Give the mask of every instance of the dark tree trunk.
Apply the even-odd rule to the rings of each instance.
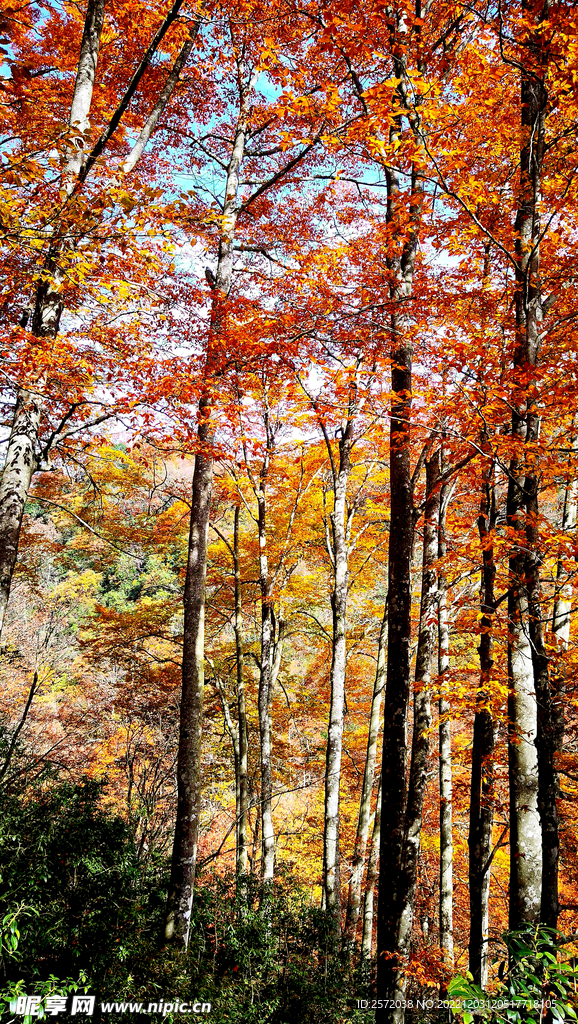
[[[407,718],[411,683],[411,569],[414,535],[413,481],[410,461],[411,439],[413,344],[403,308],[412,292],[416,252],[423,197],[422,182],[413,168],[407,237],[400,255],[393,253],[388,257],[388,267],[393,279],[391,294],[394,306],[391,318],[391,375],[393,398],[390,422],[390,503],[391,507],[388,576],[389,611],[387,680],[384,707],[384,731],[382,765],[382,820],[387,825],[381,830],[377,930],[377,997],[385,1004],[376,1010],[376,1024],[392,1024],[403,1020],[404,1013],[386,1005],[394,996],[398,974],[399,911],[401,903],[406,801]],[[393,168],[387,168],[388,205],[387,222],[395,226],[404,205],[398,172]],[[396,74],[403,79],[406,67],[396,67]]]
[[[449,668],[449,622],[447,602],[447,581],[445,568],[438,565],[438,667],[440,696],[438,705],[439,717],[439,779],[440,801],[440,885],[439,928],[440,944],[446,965],[452,968],[454,961],[453,924],[453,845],[452,822],[452,755],[451,732],[451,707],[445,690]],[[438,557],[443,560],[447,549],[445,533],[447,508],[454,488],[453,483],[445,482],[441,486],[440,497],[438,542]],[[442,457],[441,470],[446,470]]]
[[[420,613],[419,631],[415,673],[413,730],[404,836],[403,860],[398,892],[396,952],[401,968],[396,972],[394,1000],[404,1001],[406,993],[404,966],[409,954],[414,912],[423,813],[429,753],[429,736],[431,724],[431,668],[437,629],[437,576],[435,565],[438,555],[438,525],[440,502],[440,455],[439,451],[426,462],[426,497],[425,502]]]
[[[378,999],[385,1000],[394,998],[400,893],[405,824],[406,794],[407,720],[411,677],[411,567],[414,533],[413,493],[410,462],[410,435],[412,347],[405,340],[398,317],[394,314],[392,326],[394,341],[392,372],[392,389],[397,397],[391,411],[390,444],[390,478],[391,510],[388,577],[389,581],[388,654],[386,691],[384,705],[384,728],[381,785],[382,791],[382,821],[386,824],[381,833],[377,927],[378,972],[377,979]],[[375,1022],[389,1022],[394,1016],[378,1009]]]
[[[547,58],[541,24],[548,16],[548,1],[522,0],[522,12],[531,24],[525,43],[526,66],[521,70],[521,132],[519,196],[516,223],[516,343],[513,372],[512,435],[517,440],[519,452],[511,462],[508,495],[508,525],[520,537],[510,557],[509,627],[510,721],[509,765],[510,769],[511,838],[510,929],[541,920],[554,925],[558,914],[557,887],[558,839],[553,733],[547,659],[543,639],[539,568],[540,558],[537,518],[540,474],[533,453],[528,461],[523,449],[533,450],[540,433],[532,371],[538,362],[542,323],[542,299],[540,281],[541,194],[547,103],[545,80]]]
[[[492,633],[495,610],[494,584],[495,576],[494,552],[490,533],[495,528],[496,514],[493,462],[489,462],[483,476],[478,525],[483,561],[481,573],[480,604],[481,613],[479,654],[480,662],[480,684],[474,721],[472,755],[469,834],[469,894],[470,906],[469,969],[476,984],[484,987],[487,981],[488,948],[487,944],[491,846],[493,821],[494,775],[493,757],[494,747],[494,724],[490,701],[489,684],[493,663],[493,646]]]
[[[248,731],[244,685],[243,652],[242,603],[239,545],[239,529],[240,509],[236,504],[234,515],[234,535],[233,544],[235,587],[235,616],[234,623],[236,658],[239,764],[238,779],[236,866],[239,879],[247,874],[248,866]]]
[[[212,443],[213,437],[210,419],[211,401],[207,392],[199,403],[199,450],[195,458],[187,565],[184,600],[185,619],[183,645],[182,686],[177,774],[178,797],[165,934],[165,940],[187,947],[188,943],[195,877],[199,821],[201,810],[201,754],[204,677],[204,625],[206,560],[213,472]]]
[[[213,425],[211,419],[216,377],[226,358],[226,317],[233,272],[233,241],[238,214],[237,201],[240,169],[244,154],[249,110],[249,91],[242,93],[235,136],[227,171],[226,194],[215,284],[213,290],[211,317],[202,391],[198,409],[198,443],[193,480],[189,543],[184,600],[184,635],[179,744],[177,771],[178,797],[164,940],[186,948],[188,944],[196,868],[197,842],[201,804],[201,750],[204,682],[204,632],[207,547],[214,460],[213,453]]]

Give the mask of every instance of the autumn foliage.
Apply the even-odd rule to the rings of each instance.
[[[7,991],[64,978],[122,999],[173,989],[213,1000],[215,1020],[298,1021],[367,1019],[357,1000],[439,998],[456,982],[512,995],[545,950],[559,967],[566,1019],[574,1015],[569,977],[576,907],[576,543],[578,408],[576,265],[577,10],[570,4],[528,0],[490,5],[453,3],[213,3],[106,0],[22,5],[6,0],[0,15],[0,304],[0,394],[4,464],[0,488],[0,743],[2,964]],[[377,1008],[377,1021],[403,1024],[403,1008]],[[544,964],[535,971],[545,993],[555,969]],[[34,863],[25,868],[21,847],[30,839]]]

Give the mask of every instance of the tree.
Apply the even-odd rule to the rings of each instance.
[[[245,20],[239,23],[227,18],[222,34],[230,36],[233,78],[238,106],[232,127],[228,124],[223,135],[215,132],[210,136],[219,148],[223,148],[223,137],[228,151],[226,162],[208,151],[209,160],[225,171],[222,199],[218,201],[218,257],[214,285],[210,274],[211,300],[211,318],[199,396],[197,443],[192,491],[189,548],[184,602],[185,614],[183,661],[183,684],[178,765],[179,798],[165,933],[166,940],[187,946],[194,886],[198,826],[201,794],[201,745],[204,674],[204,617],[207,546],[214,461],[214,425],[213,404],[217,383],[229,366],[239,360],[239,353],[232,356],[230,326],[235,245],[240,222],[245,229],[259,200],[285,180],[310,153],[319,137],[295,150],[294,155],[277,165],[270,176],[264,175],[259,185],[244,195],[242,175],[245,164],[250,174],[255,156],[247,147],[248,142],[257,139],[264,146],[267,132],[274,137],[276,131],[282,132],[275,103],[270,110],[252,104],[257,78],[266,71],[284,82],[283,66],[269,68],[269,53],[262,50],[262,26],[254,20],[254,10],[249,6]],[[255,155],[265,157],[283,152],[283,147],[278,144]],[[266,838],[268,855],[267,874],[272,870],[272,834]],[[269,687],[268,683],[262,690],[262,713],[265,718]],[[206,151],[203,140],[198,140],[201,153]]]
[[[211,415],[215,375],[220,371],[227,343],[226,334],[227,303],[232,284],[233,260],[233,243],[238,212],[239,173],[245,150],[253,76],[247,77],[247,68],[241,52],[236,50],[239,93],[239,109],[226,174],[222,229],[215,283],[212,287],[211,318],[204,371],[204,380],[198,407],[198,442],[192,488],[189,542],[184,600],[183,684],[181,697],[179,747],[177,765],[178,801],[165,932],[165,940],[188,946],[195,876],[201,793],[201,748],[204,678],[204,615],[208,533],[214,462],[212,450],[214,436]]]
[[[49,107],[48,130],[42,125],[40,138],[33,140],[44,159],[44,165],[28,156],[29,133],[26,127],[14,136],[25,144],[15,158],[30,163],[31,184],[36,192],[48,191],[37,215],[24,216],[16,238],[24,245],[31,230],[39,233],[39,243],[31,248],[34,254],[39,250],[41,270],[34,266],[32,280],[27,282],[28,289],[34,283],[35,294],[31,327],[34,343],[31,350],[40,366],[28,386],[18,386],[0,489],[0,632],[3,625],[17,554],[24,507],[32,476],[66,427],[71,432],[70,418],[81,407],[80,428],[87,426],[86,397],[68,399],[62,421],[49,435],[38,456],[39,432],[45,405],[43,394],[51,389],[51,370],[59,331],[68,279],[74,280],[75,249],[81,249],[83,236],[95,228],[106,204],[101,193],[85,200],[83,186],[98,157],[116,134],[124,114],[160,44],[179,13],[183,0],[176,0],[163,20],[97,141],[90,148],[91,116],[105,14],[104,0],[88,0],[69,116],[69,130],[63,134],[57,119],[59,114],[58,104],[53,101]],[[187,37],[173,69],[126,162],[125,171],[133,169],[171,96],[181,69],[190,54],[198,27],[198,20]],[[53,175],[51,148],[56,145],[61,149],[60,170],[56,189],[45,186]],[[28,102],[30,72],[16,79],[20,102]],[[79,280],[88,274],[80,255]],[[53,207],[43,208],[47,198],[56,203],[56,220]],[[66,24],[57,24],[57,31],[66,31]],[[49,67],[48,73],[58,72],[57,68]],[[16,38],[21,50],[23,40]]]
[[[496,526],[497,513],[495,495],[494,465],[490,457],[484,468],[481,484],[480,509],[478,524],[483,561],[480,591],[480,685],[474,719],[472,753],[469,843],[470,928],[469,949],[469,969],[476,983],[482,987],[487,983],[488,953],[487,949],[494,789],[494,770],[493,759],[495,740],[495,729],[491,705],[490,679],[493,663],[493,643],[492,634],[495,605],[494,583],[496,574],[492,536]]]
[[[346,921],[344,931],[346,939],[350,944],[354,943],[361,907],[361,895],[366,852],[371,818],[371,801],[375,778],[377,749],[386,670],[387,604],[387,598],[379,635],[376,668],[368,728],[367,745],[357,827],[348,896]],[[363,906],[363,926],[362,949],[368,958],[371,952],[373,913],[373,889],[377,876],[377,861],[379,842],[379,831],[380,797],[378,793],[369,863],[367,868],[366,895]]]
[[[399,232],[403,241],[387,254],[391,303],[389,338],[393,397],[390,424],[390,477],[391,509],[388,581],[388,661],[384,716],[387,727],[384,731],[382,763],[382,818],[389,826],[381,832],[378,916],[378,991],[387,999],[396,999],[399,963],[395,957],[400,949],[399,929],[403,896],[401,892],[405,838],[406,784],[406,727],[410,687],[411,585],[411,565],[414,537],[413,479],[410,464],[410,440],[413,346],[406,311],[406,300],[411,296],[424,194],[415,156],[412,161],[409,203],[403,198],[399,166],[386,168],[388,199],[387,221],[391,231]],[[409,82],[406,49],[403,44],[409,29],[404,12],[398,12],[389,37],[395,74],[399,81],[395,91],[399,112],[393,118],[388,140],[393,144],[400,138],[404,111],[409,120],[410,128],[415,134],[420,116],[416,109],[407,110]],[[376,1021],[397,1020],[400,1015],[385,1008],[377,1013]],[[395,954],[392,960],[382,956],[385,951]]]
[[[440,562],[447,554],[446,527],[447,510],[454,488],[454,480],[441,485],[440,496],[438,535],[438,673],[440,695],[438,704],[440,823],[440,889],[439,926],[440,946],[449,964],[453,964],[454,956],[453,927],[453,847],[452,824],[452,757],[451,734],[451,709],[447,687],[450,663],[449,652],[449,625],[447,601],[447,578],[445,568]],[[440,454],[440,469],[443,474],[447,468],[444,458],[443,445]]]
[[[405,997],[405,964],[409,951],[415,902],[418,858],[420,844],[429,747],[429,732],[431,725],[431,667],[435,643],[438,592],[435,565],[438,555],[438,529],[441,484],[440,451],[436,450],[426,461],[426,493],[425,497],[421,594],[418,645],[416,655],[413,718],[413,728],[402,856],[401,876],[397,884],[397,896],[396,970],[394,978],[395,1000],[403,1001]]]

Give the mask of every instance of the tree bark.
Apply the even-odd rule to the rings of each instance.
[[[453,926],[453,848],[452,825],[452,751],[451,744],[450,703],[444,693],[449,669],[449,623],[447,603],[447,581],[445,568],[438,566],[438,671],[440,696],[438,705],[439,719],[439,779],[440,801],[440,887],[439,928],[440,944],[446,965],[453,966],[454,959]],[[438,543],[438,558],[443,559],[447,549],[445,534],[447,507],[453,491],[453,483],[443,483],[440,492]],[[442,461],[441,470],[446,469]]]
[[[183,644],[182,685],[177,772],[177,809],[165,934],[166,941],[178,943],[186,948],[188,944],[195,877],[199,820],[201,809],[201,761],[204,678],[204,634],[205,588],[208,533],[213,472],[212,454],[213,428],[210,419],[211,409],[210,396],[207,391],[199,402],[198,451],[195,457],[184,604],[185,618]]]
[[[440,501],[440,454],[438,450],[426,463],[426,498],[425,503],[419,632],[415,673],[413,731],[405,821],[402,869],[398,890],[396,952],[398,965],[394,980],[394,999],[401,1002],[402,1006],[394,1011],[399,1020],[404,1018],[397,1011],[403,1009],[406,989],[405,965],[409,954],[414,911],[420,843],[429,751],[429,732],[431,725],[431,669],[437,625],[437,576],[435,565],[438,555],[438,528]]]
[[[379,636],[377,662],[368,730],[367,748],[357,828],[348,898],[347,912],[344,936],[347,943],[351,946],[355,941],[361,905],[361,892],[371,813],[371,798],[374,784],[378,734],[380,726],[380,714],[386,674],[387,604],[387,598]]]
[[[527,65],[521,72],[521,132],[519,200],[516,222],[516,341],[513,376],[515,388],[512,405],[512,434],[531,455],[527,460],[521,452],[511,462],[508,495],[508,524],[518,538],[510,558],[509,622],[510,724],[509,757],[511,829],[510,927],[514,929],[527,924],[557,922],[557,880],[558,840],[555,774],[553,764],[553,735],[547,658],[543,638],[539,567],[538,504],[539,474],[534,452],[540,431],[531,371],[537,364],[541,337],[542,301],[540,282],[541,188],[544,153],[547,94],[544,82],[546,57],[540,24],[548,15],[548,1],[522,0],[522,13],[532,24],[525,46]]]
[[[481,610],[479,655],[480,661],[480,684],[474,721],[472,755],[469,836],[469,894],[470,906],[469,969],[476,984],[483,987],[487,984],[488,966],[488,948],[487,944],[490,879],[490,863],[493,821],[494,779],[493,753],[494,749],[494,726],[489,685],[493,663],[493,645],[492,634],[495,605],[494,587],[495,575],[494,551],[491,537],[496,521],[496,511],[493,461],[489,461],[483,474],[478,525],[483,560],[481,572],[480,605]]]
[[[404,225],[401,251],[390,250],[386,261],[391,278],[390,292],[393,308],[390,321],[392,402],[390,424],[390,496],[391,510],[388,567],[389,607],[387,679],[384,706],[384,731],[382,765],[382,816],[388,827],[381,832],[377,944],[377,997],[386,1004],[376,1010],[376,1024],[392,1024],[403,1020],[403,1011],[392,1009],[387,1004],[394,996],[398,964],[397,955],[405,825],[406,793],[407,720],[411,680],[411,567],[414,537],[413,483],[410,462],[413,342],[404,310],[412,291],[423,197],[423,186],[417,167],[413,164],[408,210],[402,191],[400,174],[395,166],[386,166],[387,202],[386,220],[394,234],[409,212],[409,222]],[[404,55],[394,58],[395,76],[400,80],[396,90],[400,109],[407,107],[408,78]],[[408,116],[414,135],[419,131],[418,112],[412,103]],[[389,132],[393,142],[402,129],[402,118],[398,115]],[[399,35],[403,40],[406,30],[399,22]],[[393,43],[398,47],[397,33]]]
[[[234,625],[236,656],[237,706],[238,716],[239,758],[239,769],[237,819],[236,867],[238,879],[247,874],[248,864],[248,731],[244,683],[243,648],[242,603],[240,560],[239,553],[239,530],[240,508],[236,504],[234,515],[234,535],[233,540],[235,611]]]
[[[351,465],[350,459],[356,397],[354,391],[350,401],[346,426],[339,440],[339,465],[333,468],[333,482],[334,504],[331,516],[331,552],[333,572],[333,588],[331,598],[333,627],[332,638],[332,656],[330,672],[330,710],[326,757],[324,835],[324,884],[325,906],[333,920],[334,934],[339,935],[341,927],[340,832],[340,790],[346,678],[346,621],[349,572],[348,528],[352,528],[347,516],[347,489]]]
[[[275,684],[280,669],[283,645],[284,623],[280,617],[276,630],[273,592],[276,575],[270,572],[268,549],[267,485],[271,462],[275,451],[275,428],[271,421],[267,384],[263,381],[263,420],[265,432],[265,449],[258,478],[253,473],[246,445],[242,442],[246,469],[257,504],[257,525],[259,556],[259,581],[261,601],[261,617],[258,703],[260,747],[260,811],[262,835],[261,850],[261,875],[265,885],[264,900],[268,899],[268,890],[273,879],[275,866],[275,841],[272,810],[273,776],[272,747],[272,703]]]
[[[379,778],[378,785],[374,823],[370,854],[368,862],[363,909],[362,958],[366,961],[370,960],[372,949],[375,884],[377,880],[380,843],[381,809],[381,778]]]
[[[399,890],[404,839],[406,792],[407,721],[410,687],[411,603],[411,564],[414,534],[413,491],[410,464],[410,441],[412,346],[405,336],[399,313],[394,313],[392,320],[393,349],[392,354],[392,389],[396,396],[391,412],[390,441],[390,480],[391,508],[388,577],[389,581],[388,658],[386,689],[384,705],[384,729],[381,784],[382,788],[382,815],[388,826],[381,834],[379,884],[377,949],[378,953],[378,998],[384,1000],[394,999],[395,960],[382,954],[396,954]],[[376,1024],[387,1024],[394,1019],[393,1012],[377,1010]]]
[[[261,874],[264,883],[268,885],[273,881],[275,860],[275,841],[272,814],[272,728],[271,719],[272,677],[274,653],[274,616],[272,586],[268,565],[266,487],[271,455],[274,449],[274,435],[270,424],[268,404],[266,399],[265,414],[266,450],[260,472],[256,494],[258,505],[258,527],[261,609],[261,627],[260,672],[258,702],[261,753],[261,807],[262,841]]]

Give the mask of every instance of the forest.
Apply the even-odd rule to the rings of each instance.
[[[123,1021],[203,1019],[247,1024],[518,1024],[578,1021],[578,633],[574,614],[578,571],[578,5],[560,0],[196,0],[2,0],[0,22],[0,1015],[8,1022],[63,1016]]]

